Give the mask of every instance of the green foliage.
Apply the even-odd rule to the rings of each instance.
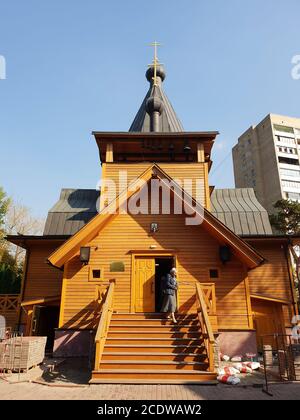
[[[17,266],[16,261],[7,248],[7,243],[4,238],[5,234],[4,223],[5,225],[5,220],[11,201],[7,196],[2,187],[0,187],[0,294],[18,294],[20,291],[22,274],[21,272],[21,268]]]
[[[0,294],[18,294],[20,293],[21,283],[22,273],[18,270],[13,269],[12,267],[6,264],[2,263],[0,265]]]
[[[270,215],[270,221],[273,227],[278,231],[284,234],[291,235],[300,234],[300,203],[295,201],[287,200],[280,200],[275,203],[274,207],[276,211],[274,214]]]

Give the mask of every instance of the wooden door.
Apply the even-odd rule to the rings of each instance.
[[[155,312],[155,259],[151,257],[139,257],[135,259],[135,308],[136,312]]]
[[[258,349],[261,351],[264,343],[266,345],[271,345],[275,349],[277,345],[276,342],[272,336],[274,334],[284,334],[283,320],[282,309],[281,304],[277,303],[260,300],[253,300],[252,305],[253,316],[254,326],[256,330],[257,340]]]

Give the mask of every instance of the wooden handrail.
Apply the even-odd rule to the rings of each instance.
[[[205,340],[204,340],[208,358],[209,364],[209,369],[211,372],[214,371],[214,352],[215,340],[212,327],[210,321],[208,314],[207,305],[205,301],[204,295],[200,284],[196,283],[196,297],[199,307],[198,312],[198,316],[202,330]]]
[[[108,290],[105,301],[102,307],[102,310],[98,326],[95,337],[95,370],[99,370],[99,365],[101,360],[106,339],[110,323],[111,317],[113,310],[113,297],[114,293],[115,281],[111,281]]]

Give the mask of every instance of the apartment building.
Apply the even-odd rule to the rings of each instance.
[[[235,185],[238,188],[252,187],[255,191],[257,198],[270,214],[274,211],[273,204],[282,198],[300,201],[300,118],[295,118],[272,114],[270,114],[256,126],[252,126],[238,138],[238,142],[232,149],[234,167]]]

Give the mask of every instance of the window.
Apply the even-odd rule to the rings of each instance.
[[[96,268],[90,267],[89,277],[89,281],[102,281],[103,279],[103,277],[104,271],[102,267],[98,267]]]
[[[280,171],[282,176],[295,177],[300,177],[300,172],[299,170],[287,169],[282,168]]]
[[[291,146],[295,146],[295,139],[290,137],[281,136],[277,135],[276,138],[277,141],[281,143],[284,143]]]
[[[287,198],[293,200],[300,200],[300,194],[298,193],[287,193]]]
[[[298,159],[294,159],[286,157],[279,156],[278,159],[280,164],[281,163],[286,164],[297,165],[297,166],[299,165],[299,161]]]
[[[292,133],[293,135],[294,131],[292,127],[290,127],[282,125],[274,124],[273,126],[274,130],[283,132]]]
[[[300,182],[293,181],[283,180],[282,182],[282,186],[289,188],[294,188],[299,189],[300,187]]]
[[[101,270],[92,270],[93,278],[97,278],[97,279],[101,278]]]
[[[209,271],[209,275],[211,279],[214,278],[219,278],[219,273],[218,269],[210,269]]]

